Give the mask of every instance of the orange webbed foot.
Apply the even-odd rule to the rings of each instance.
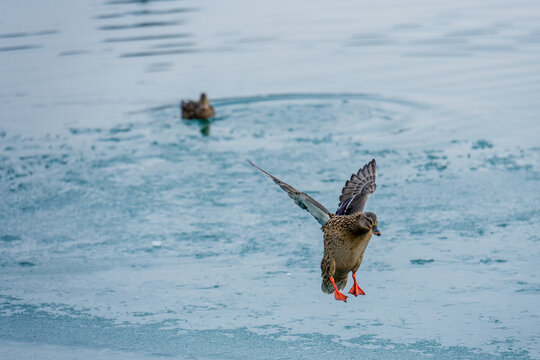
[[[347,300],[347,296],[346,296],[339,291],[335,283],[333,276],[332,277],[331,275],[330,280],[334,288],[334,295],[336,300],[338,300],[346,302]]]
[[[365,295],[365,292],[358,286],[356,278],[356,273],[353,272],[352,276],[354,281],[354,283],[352,287],[349,292],[349,293],[354,295],[355,296],[361,295]]]
[[[347,302],[347,296],[342,293],[338,291],[336,291],[334,292],[335,298],[336,300],[341,301]]]
[[[361,295],[365,295],[365,292],[356,284],[354,284],[352,288],[349,291],[349,293],[354,295],[355,296]]]

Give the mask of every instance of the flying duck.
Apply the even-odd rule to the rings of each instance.
[[[366,294],[358,285],[356,278],[356,273],[362,261],[367,246],[373,234],[380,237],[381,233],[378,228],[377,216],[371,212],[363,212],[368,197],[377,189],[375,183],[377,172],[375,159],[373,159],[347,180],[340,196],[338,208],[335,214],[331,213],[322,205],[307,194],[299,191],[265,171],[249,160],[248,162],[275,182],[292,198],[297,205],[306,210],[321,224],[324,237],[324,255],[321,263],[322,291],[329,294],[334,293],[335,300],[347,301],[347,296],[340,292],[346,285],[348,278],[348,273],[352,271],[352,276],[354,283],[349,293],[357,296]]]

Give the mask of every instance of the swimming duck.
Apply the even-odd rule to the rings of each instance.
[[[199,119],[204,120],[215,116],[214,108],[210,105],[209,101],[205,93],[202,93],[199,101],[182,101],[181,104],[182,114],[182,118],[187,119]]]
[[[375,159],[373,159],[347,180],[340,196],[338,208],[335,214],[331,213],[322,205],[307,194],[299,191],[265,171],[249,160],[248,162],[279,185],[294,201],[297,205],[306,210],[321,224],[324,237],[324,254],[321,263],[322,291],[329,294],[334,293],[335,300],[347,301],[347,296],[339,291],[347,285],[348,273],[352,271],[353,285],[349,292],[355,296],[366,294],[359,286],[356,277],[356,273],[362,261],[367,246],[373,234],[380,236],[377,217],[373,212],[363,212],[365,204],[368,198],[376,189],[375,183],[377,172]]]

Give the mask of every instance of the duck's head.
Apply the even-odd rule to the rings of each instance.
[[[378,228],[378,222],[376,214],[375,214],[371,212],[365,212],[364,214],[365,216],[371,224],[371,229],[373,234],[379,236],[383,235],[382,234]]]
[[[209,105],[209,103],[206,93],[201,93],[200,99],[200,103],[205,106]]]

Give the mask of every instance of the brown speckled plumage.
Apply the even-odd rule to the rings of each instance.
[[[202,120],[210,118],[215,116],[214,108],[210,105],[209,101],[205,93],[202,93],[199,101],[182,101],[181,104],[182,114],[182,118],[187,119],[198,119]]]
[[[333,216],[322,228],[324,235],[324,254],[321,263],[322,290],[326,293],[333,293],[334,289],[329,279],[332,275],[339,290],[343,289],[347,283],[347,278],[350,271],[356,273],[362,261],[365,251],[373,233],[372,229],[373,225],[378,226],[375,214],[367,212],[365,213],[357,213],[350,215]]]
[[[346,286],[349,272],[353,273],[354,284],[349,292],[356,296],[364,293],[357,284],[355,275],[363,259],[364,253],[373,234],[379,235],[377,216],[372,212],[362,212],[367,199],[376,189],[375,181],[377,172],[374,158],[349,179],[343,188],[338,210],[335,214],[331,213],[322,205],[306,194],[299,191],[266,172],[248,160],[251,165],[255,167],[269,177],[283,189],[294,200],[297,205],[310,212],[321,224],[324,235],[324,254],[321,263],[322,290],[326,293],[335,293],[335,299],[346,301],[347,297],[334,289],[341,290]]]

